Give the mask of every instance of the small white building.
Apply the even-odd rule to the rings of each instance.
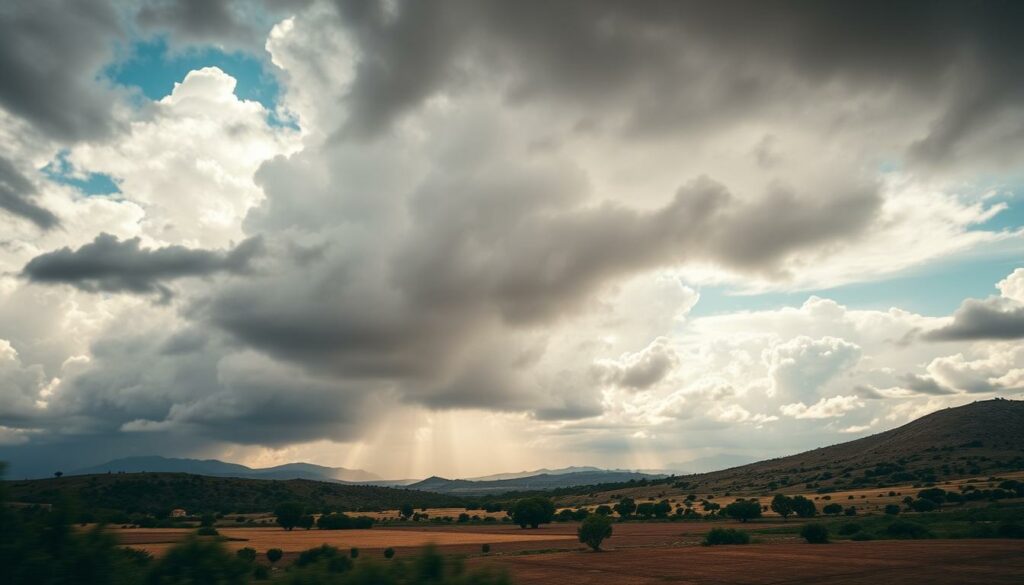
[[[170,513],[170,518],[182,518],[187,516],[186,510],[181,508],[175,508]]]

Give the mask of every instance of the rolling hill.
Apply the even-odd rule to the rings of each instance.
[[[523,477],[493,480],[478,480],[448,479],[435,476],[407,486],[410,489],[440,493],[467,496],[498,494],[513,492],[540,491],[577,486],[622,482],[633,480],[652,480],[661,479],[666,476],[624,471],[610,471],[597,469],[592,471],[579,471],[563,473],[545,473]]]
[[[328,467],[306,463],[292,463],[266,468],[251,468],[243,465],[214,460],[202,460],[182,458],[169,458],[157,456],[141,456],[116,459],[103,464],[72,471],[69,475],[81,475],[104,474],[108,472],[119,473],[162,472],[185,473],[210,476],[264,479],[306,479],[318,481],[363,482],[381,481],[380,477],[369,472],[338,467]]]
[[[112,510],[130,513],[165,513],[174,508],[183,508],[190,512],[250,513],[271,511],[279,504],[286,501],[298,501],[316,512],[328,509],[346,511],[394,509],[407,502],[418,508],[457,507],[464,505],[463,499],[450,495],[385,487],[355,485],[299,479],[277,480],[208,476],[179,473],[151,473],[147,472],[68,476],[59,478],[3,481],[11,502],[53,504],[70,497],[82,509],[93,511]]]
[[[1024,469],[1024,401],[994,399],[938,411],[891,430],[856,440],[783,457],[712,472],[681,476],[611,489],[579,489],[565,496],[565,503],[593,503],[623,496],[639,498],[676,496],[690,493],[748,495],[815,491],[822,493],[849,488],[936,482],[954,478],[991,475],[1002,472]]]

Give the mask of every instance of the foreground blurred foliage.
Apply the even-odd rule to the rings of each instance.
[[[292,567],[270,571],[253,549],[244,549],[240,554],[229,552],[217,538],[193,536],[173,547],[161,559],[155,559],[146,552],[118,546],[115,538],[98,527],[88,528],[72,524],[81,517],[70,500],[62,501],[51,509],[40,506],[13,506],[8,504],[4,486],[0,482],[0,585],[237,585],[269,579],[288,584],[323,585],[504,585],[509,582],[503,574],[464,570],[460,561],[448,559],[430,546],[415,558],[384,561],[355,559],[351,551],[343,551],[326,545],[301,553]],[[264,556],[273,562],[281,558],[280,551],[273,549]]]

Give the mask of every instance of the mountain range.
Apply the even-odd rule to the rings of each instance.
[[[72,471],[68,475],[84,475],[109,473],[174,472],[220,477],[230,477],[260,479],[307,479],[319,481],[343,482],[350,483],[383,481],[378,475],[366,471],[335,467],[329,467],[306,463],[291,463],[265,468],[253,468],[243,465],[210,459],[204,460],[181,458],[169,458],[157,456],[137,456],[112,460],[106,463]]]

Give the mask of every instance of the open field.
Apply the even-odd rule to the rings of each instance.
[[[1019,585],[1024,575],[1024,542],[1000,540],[963,541],[885,541],[815,545],[789,543],[710,547],[623,548],[600,553],[564,552],[538,555],[481,557],[470,560],[470,566],[487,566],[506,570],[518,585],[558,583],[636,585],[663,583],[729,585],[852,585],[856,584],[915,585],[926,583],[933,585]]]
[[[233,550],[250,547],[261,553],[271,548],[279,548],[289,554],[326,544],[342,548],[357,547],[362,549],[415,548],[431,544],[444,547],[472,545],[472,550],[479,550],[479,545],[486,543],[496,547],[510,542],[536,548],[536,542],[546,542],[545,548],[553,542],[565,545],[565,540],[575,543],[576,537],[572,534],[543,530],[535,531],[511,530],[486,532],[473,529],[465,530],[393,529],[347,530],[300,530],[286,531],[279,528],[252,528],[220,529],[220,535],[228,539],[224,545]],[[187,529],[112,529],[120,543],[159,555],[195,531]]]

